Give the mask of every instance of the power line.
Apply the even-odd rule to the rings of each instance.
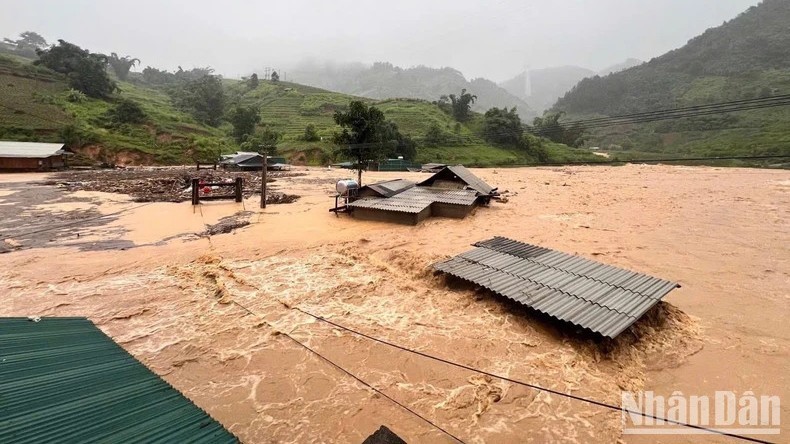
[[[241,308],[250,314],[263,320],[270,328],[278,333],[283,335],[295,343],[334,367],[343,373],[349,376],[378,394],[384,397],[438,430],[460,443],[465,444],[465,442],[437,424],[426,418],[407,406],[391,397],[379,389],[368,383],[348,370],[344,368],[330,359],[294,338],[287,333],[279,330],[263,317],[253,312],[243,305],[234,300],[233,303]]]
[[[462,369],[499,379],[536,390],[543,391],[563,397],[622,412],[639,415],[643,417],[666,422],[676,425],[695,429],[756,443],[771,444],[770,442],[724,431],[686,423],[624,408],[593,399],[562,392],[534,384],[513,379],[505,376],[499,375],[415,350],[360,332],[304,310],[298,307],[292,307],[278,300],[278,302],[286,307],[300,312],[315,319],[326,323],[358,336],[413,354]]]
[[[677,112],[704,110],[712,108],[717,108],[731,106],[738,106],[758,103],[778,101],[790,100],[790,94],[786,95],[782,95],[751,99],[747,99],[732,101],[720,102],[709,104],[664,109],[618,115],[595,118],[573,120],[562,122],[566,124],[586,123],[631,117],[637,117]]]

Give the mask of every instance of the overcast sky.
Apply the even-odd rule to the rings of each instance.
[[[576,65],[598,70],[631,57],[647,60],[679,46],[706,29],[718,25],[759,2],[755,0],[441,0],[350,1],[262,0],[187,1],[149,0],[2,0],[1,36],[13,36],[27,30],[35,30],[51,41],[64,39],[96,52],[127,54],[142,59],[142,64],[165,68],[211,66],[223,75],[236,77],[268,65],[282,70],[304,59],[365,62],[386,61],[406,67],[422,64],[435,67],[450,66],[460,70],[468,77],[486,77],[496,81],[505,80],[527,67],[536,68],[565,65]]]

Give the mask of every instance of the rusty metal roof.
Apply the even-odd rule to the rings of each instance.
[[[435,269],[472,282],[541,312],[612,338],[619,334],[630,326],[674,288],[680,286],[676,283],[553,250],[500,237],[497,237],[474,244],[476,248],[434,265]]]
[[[35,322],[27,318],[0,318],[0,442],[29,443],[52,442],[157,442],[234,443],[239,441],[210,416],[129,354],[85,318],[43,318]]]

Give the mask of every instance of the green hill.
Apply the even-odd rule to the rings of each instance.
[[[71,148],[93,159],[110,163],[159,164],[189,163],[196,157],[205,157],[205,153],[232,152],[239,148],[230,136],[232,127],[227,121],[216,128],[197,122],[193,116],[176,108],[165,89],[145,84],[139,75],[132,76],[128,82],[118,82],[119,90],[110,100],[93,99],[79,94],[68,88],[65,77],[17,57],[0,56],[0,139],[36,141],[67,141]],[[351,100],[361,100],[374,104],[384,112],[387,118],[395,122],[403,134],[412,136],[418,143],[417,162],[455,162],[481,166],[533,162],[532,158],[519,151],[490,145],[480,137],[482,116],[476,114],[468,124],[459,124],[435,105],[423,100],[403,99],[375,101],[288,82],[260,81],[259,86],[251,91],[243,81],[224,79],[223,84],[229,108],[237,104],[260,106],[262,120],[260,125],[283,134],[277,150],[295,162],[320,163],[330,160],[335,149],[330,142],[333,134],[339,130],[332,118],[335,111],[345,109]],[[139,104],[147,116],[141,124],[113,124],[107,116],[123,100],[131,100]],[[456,139],[452,145],[427,147],[421,141],[431,125],[437,125],[448,133],[455,133]],[[592,159],[588,152],[572,149],[545,141],[553,160],[573,159]],[[300,141],[308,124],[314,125],[323,140],[318,142]]]
[[[779,95],[790,93],[790,2],[783,0],[764,0],[760,5],[752,7],[737,17],[690,40],[685,46],[669,52],[646,63],[611,75],[584,79],[556,103],[553,110],[566,112],[570,119],[618,115]],[[591,146],[649,153],[701,155],[740,155],[790,153],[790,135],[787,130],[790,119],[790,108],[780,107],[707,116],[685,118],[657,123],[630,125],[594,130],[587,144]]]
[[[321,65],[306,63],[289,71],[289,77],[303,83],[360,96],[381,100],[391,98],[411,98],[435,101],[443,95],[459,94],[462,89],[466,89],[478,97],[471,109],[483,113],[492,107],[507,108],[516,107],[523,120],[528,121],[537,115],[527,102],[491,81],[483,78],[467,80],[461,72],[450,67],[436,68],[421,66],[402,68],[387,62],[377,62],[371,66],[355,63],[332,65]]]

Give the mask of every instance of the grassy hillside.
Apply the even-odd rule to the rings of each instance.
[[[751,8],[734,19],[691,40],[686,45],[638,66],[612,75],[585,79],[557,102],[553,109],[566,112],[570,118],[578,118],[619,115],[663,109],[790,94],[790,33],[787,25],[790,21],[790,3],[785,0],[766,0],[758,6]],[[594,131],[588,144],[612,149],[697,155],[723,155],[790,153],[786,128],[790,122],[790,109],[783,107],[636,125],[626,125]]]
[[[110,100],[95,99],[75,94],[67,85],[63,76],[32,65],[26,61],[0,55],[0,139],[39,141],[68,141],[71,147],[91,158],[111,163],[170,164],[189,162],[208,153],[233,152],[239,148],[230,136],[232,127],[226,122],[216,128],[198,123],[192,116],[174,107],[170,97],[164,90],[148,86],[136,78],[131,82],[118,82],[120,91]],[[530,162],[534,161],[520,152],[489,145],[479,136],[482,118],[478,115],[468,124],[459,124],[436,106],[426,101],[414,99],[402,99],[375,101],[292,83],[261,81],[258,87],[251,90],[241,81],[225,79],[223,84],[230,107],[239,104],[260,106],[262,125],[283,134],[278,150],[294,161],[321,163],[332,159],[334,148],[330,142],[333,134],[339,130],[332,118],[335,111],[345,109],[351,100],[364,100],[379,107],[389,119],[395,122],[403,134],[410,135],[418,141],[418,161],[455,162],[481,166]],[[132,100],[141,106],[147,116],[143,124],[114,124],[109,115],[121,100]],[[455,144],[451,146],[424,147],[420,141],[433,123],[458,137]],[[589,153],[567,149],[563,146],[550,149],[556,159],[593,159]],[[306,142],[300,140],[308,124],[313,124],[324,141]]]

